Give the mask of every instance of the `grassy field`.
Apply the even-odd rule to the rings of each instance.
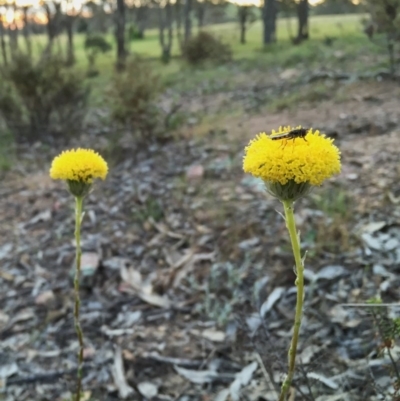
[[[234,62],[227,65],[215,66],[204,66],[200,68],[191,68],[179,58],[179,47],[175,36],[173,44],[173,58],[168,65],[162,64],[160,58],[161,53],[157,29],[146,30],[145,39],[130,42],[128,46],[130,54],[136,54],[148,61],[151,66],[162,78],[165,84],[177,92],[195,90],[201,86],[203,91],[205,86],[208,94],[215,93],[221,90],[234,88],[241,79],[250,80],[256,75],[270,76],[286,69],[293,69],[305,71],[322,70],[352,72],[365,72],[366,66],[371,70],[387,66],[387,60],[385,46],[377,46],[368,40],[362,29],[362,20],[364,15],[349,14],[345,15],[313,16],[310,19],[310,39],[297,46],[291,44],[290,37],[295,35],[297,28],[297,19],[279,19],[277,29],[277,43],[263,47],[262,42],[262,21],[257,21],[247,30],[247,44],[239,44],[239,23],[229,23],[206,26],[205,30],[213,33],[232,46]],[[88,79],[91,85],[91,105],[102,107],[114,69],[116,57],[116,43],[111,33],[106,37],[113,48],[110,52],[98,55],[96,64],[100,74],[94,78]],[[87,59],[84,47],[85,35],[78,33],[75,37],[75,52],[78,70],[85,74],[87,70]],[[39,56],[46,46],[47,40],[46,35],[36,35],[33,39],[34,55]],[[66,52],[66,35],[60,35],[57,39],[54,48],[63,56]],[[333,39],[333,43],[326,44],[327,37]]]
[[[310,18],[310,39],[299,46],[293,46],[289,37],[295,35],[297,28],[296,18],[278,20],[277,35],[277,43],[264,48],[262,44],[262,21],[257,21],[247,30],[247,44],[239,44],[239,28],[237,23],[229,23],[206,26],[205,30],[212,32],[231,45],[235,62],[232,67],[190,68],[177,57],[173,58],[168,65],[161,64],[160,58],[161,54],[157,28],[146,31],[144,40],[133,41],[128,44],[130,54],[136,54],[149,61],[157,73],[161,75],[167,85],[179,90],[190,90],[206,80],[218,82],[222,81],[231,86],[234,81],[228,79],[232,72],[265,71],[271,68],[277,69],[294,68],[310,69],[323,67],[329,70],[363,71],[365,67],[365,57],[384,52],[385,46],[379,47],[369,41],[363,32],[361,23],[363,15],[350,14],[346,15],[314,16]],[[107,85],[114,70],[116,56],[115,39],[110,33],[107,38],[114,48],[109,52],[98,56],[96,65],[101,74],[92,80],[92,100],[94,104],[101,104],[103,90]],[[85,35],[75,35],[75,47],[78,69],[85,73],[88,66],[84,48]],[[35,36],[35,51],[38,55],[46,44],[46,35]],[[66,44],[66,36],[59,36],[56,48],[65,54]],[[178,42],[174,36],[172,56],[179,56]],[[327,38],[334,38],[333,45],[328,46],[324,43]],[[372,64],[378,68],[382,60],[381,56]]]
[[[280,53],[276,63],[281,63],[282,50],[289,49],[291,54],[302,53],[307,59],[307,53],[314,47],[316,42],[320,43],[327,37],[335,38],[350,45],[354,41],[363,41],[367,47],[368,41],[362,31],[361,15],[334,15],[332,16],[318,16],[310,18],[310,41],[300,47],[293,47],[289,40],[289,32],[295,34],[297,27],[297,19],[279,19],[277,31],[278,43],[267,49],[263,49],[262,42],[262,22],[257,20],[249,29],[247,35],[247,43],[243,45],[239,43],[239,34],[238,23],[228,23],[208,26],[204,29],[214,33],[232,46],[235,59],[254,59],[267,55],[267,61],[272,61],[275,56]],[[144,58],[156,59],[160,57],[160,48],[157,29],[146,30],[146,36],[144,40],[129,42],[129,48],[130,54],[138,54]],[[106,54],[98,55],[97,63],[100,70],[106,73],[112,71],[115,61],[115,42],[113,37],[110,33],[108,40],[113,46],[113,50]],[[85,69],[87,62],[84,47],[84,35],[75,35],[75,49],[79,68]],[[38,55],[45,46],[47,38],[43,35],[35,37],[34,49]],[[65,51],[66,37],[60,36],[56,46],[60,52]],[[167,74],[176,71],[177,65],[173,62],[168,66],[163,68],[163,73]],[[178,57],[179,51],[177,41],[174,37],[173,48],[173,55]]]
[[[325,70],[334,72],[361,73],[378,69],[387,68],[388,59],[385,45],[379,46],[368,40],[362,29],[362,15],[345,15],[317,16],[310,17],[310,39],[297,46],[291,44],[290,37],[296,35],[297,19],[278,19],[277,43],[264,48],[262,44],[262,21],[257,21],[249,29],[247,35],[247,43],[243,45],[239,43],[239,28],[237,23],[218,24],[205,27],[205,30],[212,32],[231,45],[233,52],[234,62],[218,66],[205,65],[201,67],[191,68],[178,57],[174,57],[168,65],[162,64],[160,58],[160,48],[157,29],[148,30],[144,40],[129,42],[129,52],[148,60],[149,66],[153,68],[155,73],[160,75],[164,84],[172,90],[170,94],[179,97],[186,94],[201,91],[201,95],[217,95],[221,92],[236,90],[242,86],[250,87],[266,79],[279,79],[281,71],[292,70],[305,77],[313,71]],[[94,108],[106,106],[107,99],[116,58],[115,40],[110,33],[107,37],[113,48],[109,53],[99,55],[97,60],[98,76],[86,80],[91,86],[90,106]],[[318,99],[325,96],[328,88],[322,83],[297,93],[285,93],[268,100],[269,110],[282,110],[300,102]],[[84,48],[85,34],[75,35],[75,52],[77,60],[77,69],[84,75],[87,70],[87,60]],[[33,38],[34,54],[38,57],[46,46],[47,38],[44,34]],[[201,124],[213,126],[220,117],[217,112],[201,116]],[[54,47],[62,54],[66,54],[66,35],[60,35]],[[10,146],[4,146],[5,142],[12,143],[12,137],[0,133],[0,148],[8,150]],[[173,56],[179,56],[179,50],[176,38],[174,38]],[[232,107],[223,111],[233,117],[238,111]],[[329,45],[325,42],[327,38],[334,38],[333,43]],[[0,171],[3,162],[0,153]]]

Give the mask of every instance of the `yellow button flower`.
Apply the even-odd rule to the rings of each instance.
[[[94,179],[97,178],[105,179],[108,172],[108,167],[106,161],[97,153],[91,149],[83,149],[79,148],[62,152],[59,156],[55,157],[50,168],[50,178],[55,179],[66,180],[73,195],[78,196],[82,196],[87,193]]]
[[[333,145],[333,140],[321,135],[319,131],[298,127],[293,130],[289,127],[280,127],[278,131],[273,131],[269,136],[265,133],[260,133],[245,149],[243,164],[244,171],[264,180],[265,185],[268,192],[282,201],[284,209],[284,217],[289,234],[294,256],[296,277],[295,284],[297,288],[295,315],[292,338],[288,354],[288,372],[282,384],[279,400],[284,400],[291,386],[295,370],[297,348],[303,312],[304,294],[304,259],[301,254],[300,239],[296,227],[294,215],[294,202],[309,192],[315,186],[320,185],[328,178],[340,172],[341,166],[339,149]]]
[[[284,185],[291,180],[297,183],[308,183],[312,185],[321,185],[324,180],[340,172],[341,165],[340,160],[340,151],[333,143],[333,139],[327,138],[318,131],[309,130],[305,138],[285,139],[270,139],[291,130],[291,127],[280,127],[278,132],[272,131],[271,137],[265,133],[261,133],[253,140],[251,140],[245,151],[243,166],[244,171],[262,179],[266,181],[278,182]]]
[[[321,185],[324,180],[340,172],[341,166],[339,149],[333,144],[333,140],[322,135],[318,130],[309,129],[305,136],[293,138],[282,135],[291,131],[292,127],[280,127],[277,132],[273,130],[270,136],[265,133],[260,133],[255,139],[251,140],[245,151],[243,166],[244,171],[264,180],[269,190],[273,192],[276,196],[281,197],[276,192],[277,188],[285,186],[285,194],[292,199],[298,198],[295,193],[299,187],[305,193],[308,187]]]
[[[83,149],[79,148],[62,152],[59,156],[55,157],[52,163],[50,171],[50,177],[53,179],[79,181],[91,184],[94,178],[100,178],[104,180],[108,172],[108,166],[104,159],[96,152],[90,149]]]

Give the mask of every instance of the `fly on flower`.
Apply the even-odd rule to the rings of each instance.
[[[270,136],[270,139],[274,140],[283,139],[292,139],[301,138],[305,140],[307,142],[305,138],[307,134],[310,130],[309,128],[297,128],[283,133],[272,136]]]

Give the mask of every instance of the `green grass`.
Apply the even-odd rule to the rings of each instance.
[[[234,62],[223,66],[205,66],[194,69],[189,67],[176,56],[168,65],[162,64],[160,58],[161,54],[157,28],[145,31],[145,39],[133,41],[128,44],[129,52],[147,60],[164,81],[164,83],[178,91],[195,90],[201,85],[203,93],[213,93],[240,85],[241,80],[248,82],[248,72],[264,74],[268,71],[290,68],[305,70],[322,67],[329,70],[363,71],[365,67],[365,58],[375,54],[380,58],[375,62],[375,66],[384,59],[380,56],[384,48],[372,44],[362,31],[362,15],[349,14],[345,15],[315,16],[310,17],[310,40],[296,46],[291,43],[290,36],[295,35],[297,27],[297,18],[278,19],[277,34],[277,42],[264,48],[262,42],[262,21],[256,21],[247,31],[247,43],[243,45],[239,43],[239,31],[238,23],[229,23],[206,26],[205,29],[213,33],[232,46]],[[101,106],[104,98],[104,90],[107,86],[114,69],[116,57],[116,47],[113,35],[109,34],[107,38],[114,48],[110,52],[98,55],[97,64],[100,75],[89,80],[92,84],[92,102],[97,106]],[[77,62],[76,68],[84,74],[87,69],[87,60],[84,48],[85,34],[75,35],[75,51]],[[47,43],[47,36],[34,36],[34,54],[39,55]],[[66,35],[58,37],[54,48],[64,54],[66,46]],[[172,55],[179,56],[180,52],[176,37],[174,37]],[[330,47],[323,43],[327,37],[335,39]],[[338,53],[343,53],[343,57],[337,57]]]
[[[277,43],[264,47],[262,43],[262,21],[256,21],[247,31],[247,43],[243,45],[239,43],[239,30],[238,23],[229,23],[206,26],[205,30],[212,32],[232,46],[234,61],[221,66],[207,65],[191,68],[178,57],[174,57],[168,65],[162,64],[160,58],[160,48],[157,28],[145,31],[145,39],[129,42],[129,53],[138,55],[147,62],[162,79],[166,86],[173,88],[173,94],[178,95],[182,92],[201,90],[202,94],[211,94],[238,89],[243,86],[248,88],[250,84],[276,79],[284,69],[292,69],[298,72],[300,77],[305,77],[314,70],[342,71],[351,73],[366,72],[366,66],[370,71],[387,66],[386,47],[372,44],[363,32],[361,21],[366,16],[351,14],[346,15],[314,16],[310,17],[310,39],[298,45],[292,45],[290,38],[297,31],[297,18],[279,19],[277,29]],[[116,47],[113,35],[109,34],[107,38],[112,45],[112,50],[105,54],[99,54],[96,65],[100,73],[97,77],[87,79],[91,86],[91,107],[104,107],[116,59]],[[302,102],[319,102],[325,98],[330,89],[322,83],[296,93],[286,92],[282,98],[268,99],[270,111],[290,109]],[[74,38],[78,72],[85,74],[87,70],[87,60],[84,47],[85,35],[77,34]],[[34,55],[38,57],[47,45],[47,35],[34,35],[33,40]],[[54,50],[64,55],[66,50],[66,35],[60,35],[55,42]],[[176,37],[174,37],[173,56],[180,54]],[[202,124],[211,124],[215,115],[211,113],[210,120],[202,120]],[[325,42],[327,38],[334,38],[333,44],[329,45]],[[238,110],[223,109],[233,115]],[[21,46],[23,50],[23,40]]]
[[[237,23],[228,23],[206,26],[206,30],[214,33],[232,46],[235,60],[246,59],[254,59],[259,58],[261,54],[270,54],[269,59],[281,52],[283,48],[291,46],[291,56],[298,59],[304,56],[304,46],[292,46],[289,39],[289,26],[294,36],[297,28],[297,22],[295,18],[288,19],[278,19],[277,38],[278,44],[272,46],[265,51],[262,45],[262,22],[257,20],[249,29],[247,35],[247,43],[243,45],[239,43],[239,31]],[[362,15],[349,15],[317,16],[310,17],[310,43],[320,42],[327,37],[332,37],[345,40],[347,44],[360,40],[368,42],[363,33],[361,23]],[[144,58],[158,59],[161,54],[157,29],[146,30],[144,40],[133,41],[129,43],[129,51],[139,55]],[[98,56],[97,64],[100,71],[107,73],[112,72],[115,61],[115,41],[113,35],[109,34],[106,39],[113,45],[112,51]],[[85,35],[75,35],[75,49],[78,67],[85,70],[87,62],[84,47]],[[34,53],[39,54],[45,47],[47,39],[45,35],[34,36]],[[55,48],[62,52],[66,47],[66,35],[58,37]],[[172,62],[169,66],[163,68],[164,75],[176,72],[178,67],[176,62]],[[174,38],[172,52],[173,56],[179,56],[179,47],[175,36]]]
[[[299,104],[306,103],[311,105],[315,105],[323,101],[331,98],[332,94],[332,88],[327,87],[326,83],[316,83],[316,84],[303,87],[301,91],[295,91],[283,97],[280,97],[270,102],[268,109],[274,112],[279,112],[285,110],[293,110],[298,108]]]

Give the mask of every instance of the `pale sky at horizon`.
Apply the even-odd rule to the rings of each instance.
[[[68,9],[74,12],[82,7],[82,3],[86,3],[88,0],[60,0],[63,4],[62,8],[64,12]],[[0,0],[0,3],[12,5],[15,2],[18,7],[21,7],[29,5],[35,8],[40,6],[40,0]],[[234,4],[243,5],[251,5],[260,6],[264,0],[226,0]],[[4,16],[5,20],[10,23],[15,20],[15,16],[20,13],[14,14],[13,8],[9,8],[6,12]],[[310,5],[315,5],[324,1],[325,0],[309,0]],[[16,18],[20,21],[20,15]],[[2,7],[0,4],[0,12]]]
[[[39,5],[40,0],[16,0],[16,4],[19,6],[29,5],[33,5],[35,6]],[[250,3],[255,4],[259,4],[263,1],[261,0],[227,0],[235,4]],[[309,4],[313,5],[317,4],[323,1],[324,0],[309,0]],[[70,3],[72,2],[81,4],[81,0],[72,0],[74,1],[69,1]],[[5,3],[9,3],[10,4],[14,2],[14,1],[9,0],[9,1],[6,0]]]

